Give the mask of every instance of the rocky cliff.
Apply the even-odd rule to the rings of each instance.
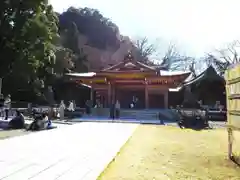
[[[87,36],[80,35],[79,38],[79,46],[87,56],[89,64],[89,71],[97,71],[115,64],[123,60],[125,55],[126,55],[129,50],[135,52],[136,52],[136,48],[135,47],[131,41],[129,37],[124,36],[120,36],[118,37],[120,40],[120,44],[118,49],[114,49],[111,47],[109,47],[103,50],[104,49],[99,49],[88,45],[88,41],[86,37]]]

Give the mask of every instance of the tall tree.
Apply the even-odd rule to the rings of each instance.
[[[46,0],[39,0],[35,1],[27,0],[22,1],[20,0],[2,1],[0,3],[0,54],[1,57],[0,76],[7,80],[4,85],[7,92],[16,91],[20,88],[27,88],[36,87],[34,83],[38,80],[42,80],[45,84],[49,74],[52,74],[52,68],[54,64],[55,58],[54,54],[55,50],[55,44],[58,40],[58,29],[57,25],[58,19]]]
[[[54,71],[57,75],[61,76],[65,73],[67,72],[71,72],[73,69],[75,65],[74,64],[73,60],[74,56],[71,50],[63,47],[58,47],[56,53],[55,52],[56,58],[56,62],[54,67]]]

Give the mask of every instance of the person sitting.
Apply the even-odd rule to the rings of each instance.
[[[52,121],[49,119],[47,114],[45,114],[47,113],[43,114],[43,121],[42,119],[43,123],[43,129],[52,129],[57,127],[53,126],[52,125]]]
[[[42,114],[39,113],[35,111],[33,111],[33,116],[34,120],[30,125],[27,130],[36,131],[40,130],[41,129],[42,119],[43,119]]]
[[[57,128],[53,126],[52,127],[52,123],[51,121],[48,117],[47,113],[43,113],[43,114],[34,116],[34,121],[32,122],[27,130],[36,131],[50,129]]]
[[[12,129],[20,129],[24,128],[25,124],[25,122],[23,114],[18,110],[16,110],[16,115],[9,123],[9,128]]]

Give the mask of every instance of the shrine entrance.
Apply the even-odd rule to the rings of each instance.
[[[136,109],[144,109],[145,107],[145,94],[144,90],[138,89],[139,90],[123,89],[116,89],[116,95],[115,99],[120,101],[121,107],[122,108],[130,108],[130,104],[134,102],[135,106],[133,107]]]
[[[165,108],[165,104],[166,104],[164,101],[164,95],[162,94],[149,94],[149,108],[150,108],[154,109]]]

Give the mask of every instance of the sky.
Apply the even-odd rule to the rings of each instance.
[[[234,40],[240,40],[240,15],[239,11],[240,7],[240,0],[146,0],[97,0],[49,0],[56,12],[62,12],[71,6],[78,7],[88,7],[97,9],[106,17],[110,18],[119,27],[121,34],[129,36],[133,39],[147,36],[152,42],[161,44],[160,48],[165,49],[170,43],[175,44],[180,50],[186,54],[198,57],[202,56],[207,52],[220,48]]]

